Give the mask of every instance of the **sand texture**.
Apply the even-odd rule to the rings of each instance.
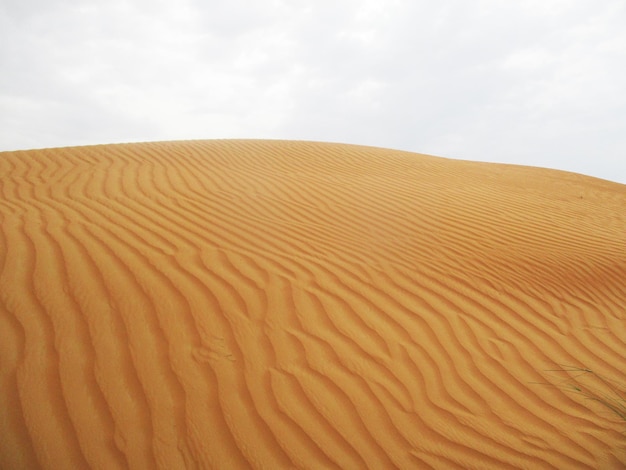
[[[0,469],[346,468],[613,469],[626,467],[626,422],[601,402],[626,389],[626,186],[585,176],[540,168],[468,162],[375,148],[303,142],[235,140],[108,145],[0,153]]]

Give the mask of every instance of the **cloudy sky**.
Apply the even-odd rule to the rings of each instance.
[[[85,144],[184,139],[255,138],[316,140],[379,146],[462,159],[505,162],[565,169],[626,183],[626,1],[617,0],[176,0],[1,0],[0,5],[0,151]]]

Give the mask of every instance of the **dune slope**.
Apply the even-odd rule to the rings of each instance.
[[[575,174],[537,168],[466,162],[382,149],[334,144],[270,141],[195,141],[97,146],[0,153],[0,468],[314,468],[623,468],[626,464],[626,422],[583,392],[605,394],[626,381],[626,186]],[[555,371],[568,365],[593,372]]]

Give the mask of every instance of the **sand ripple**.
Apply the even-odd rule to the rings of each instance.
[[[603,395],[626,389],[626,186],[574,174],[543,169],[458,161],[382,149],[333,144],[269,141],[198,141],[99,146],[0,153],[0,468],[357,468],[623,468],[626,464],[626,422],[574,388]],[[553,371],[566,365],[593,371]]]

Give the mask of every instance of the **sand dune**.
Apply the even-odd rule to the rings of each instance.
[[[576,174],[536,168],[459,161],[389,150],[334,144],[269,141],[198,141],[98,146],[0,153],[0,271],[0,468],[164,468],[355,468],[528,468],[624,468],[626,464],[626,422],[587,394],[601,397],[626,384],[626,186]],[[553,371],[564,366],[587,368],[593,372]]]

